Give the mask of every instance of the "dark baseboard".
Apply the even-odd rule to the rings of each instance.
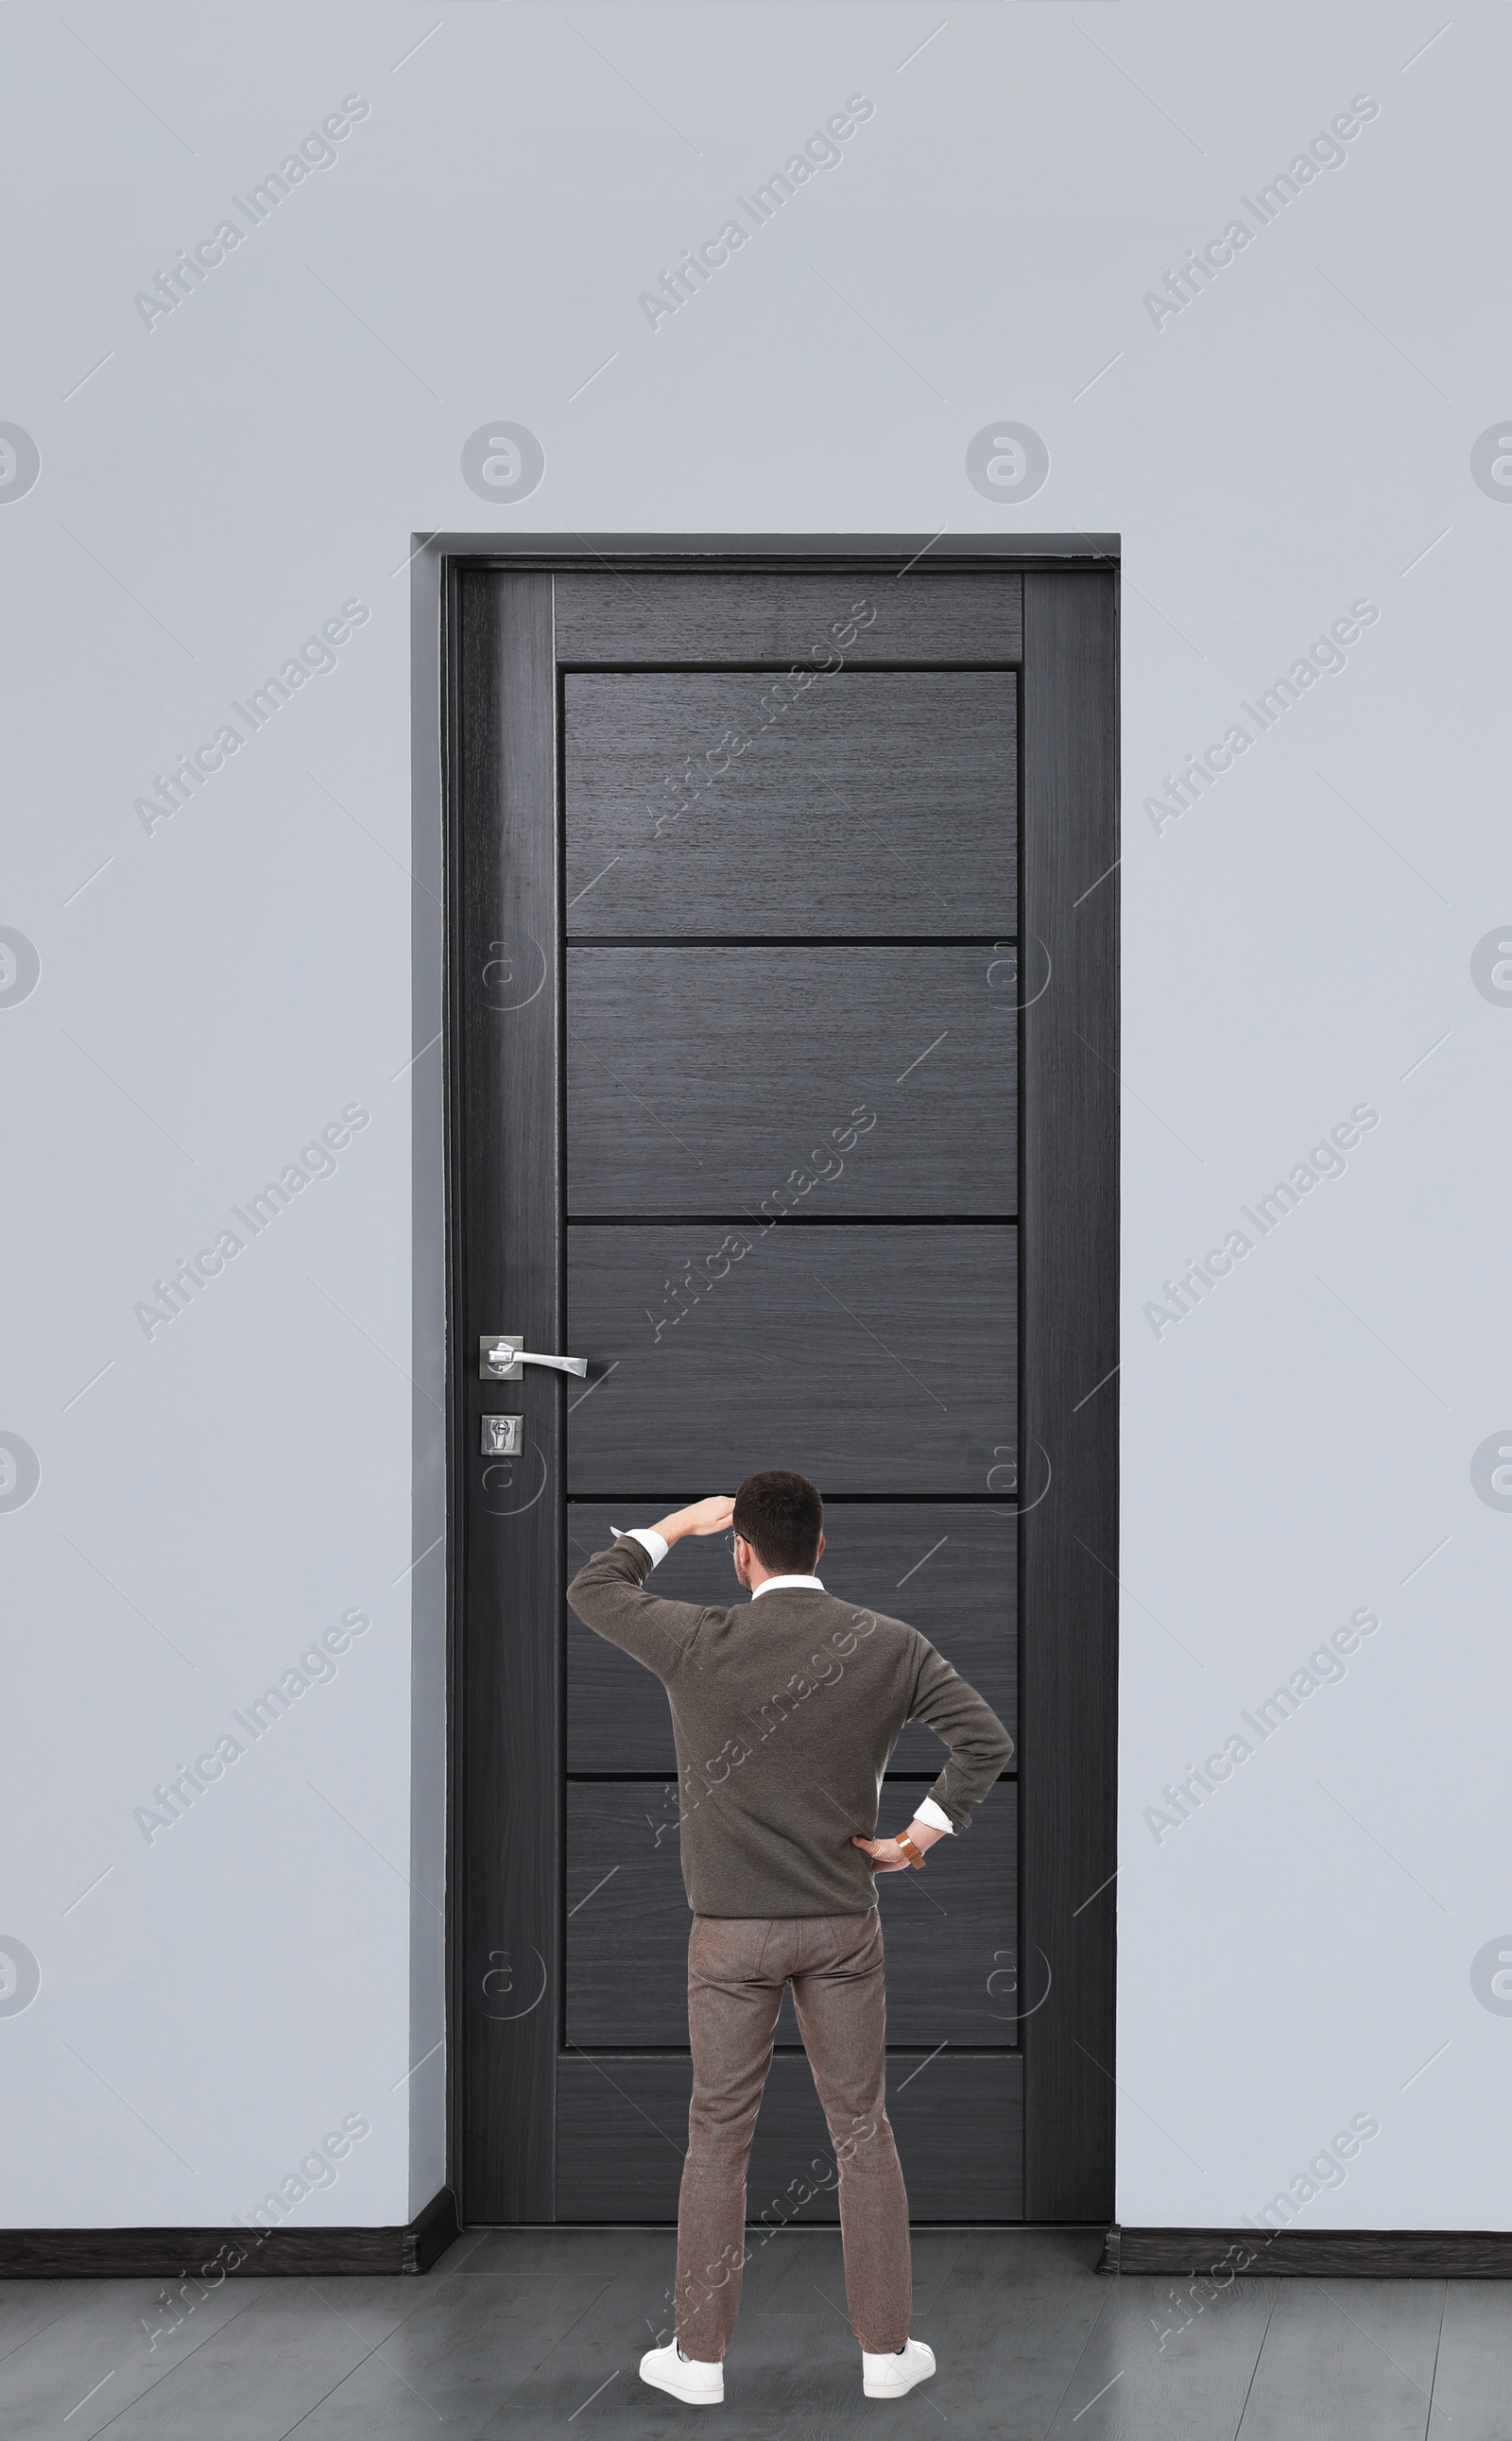
[[[399,2232],[403,2244],[402,2270],[405,2273],[424,2274],[461,2233],[456,2196],[450,2188],[441,2190],[407,2227]]]
[[[1398,2278],[1512,2278],[1512,2232],[1227,2230],[1114,2227],[1107,2231],[1100,2271],[1203,2278],[1227,2286],[1231,2276],[1339,2276]]]
[[[396,2275],[426,2272],[460,2233],[455,2195],[443,2188],[410,2224],[383,2227],[279,2228],[268,2231],[243,2226],[227,2229],[158,2228],[0,2231],[0,2277],[190,2279],[218,2286],[223,2277]]]

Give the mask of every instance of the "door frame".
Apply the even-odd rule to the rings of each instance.
[[[1115,535],[581,535],[438,533],[411,538],[413,872],[441,877],[441,919],[416,891],[415,1042],[434,1038],[438,996],[443,1001],[444,1144],[437,1143],[435,1088],[414,1076],[417,1257],[435,1243],[435,1177],[417,1174],[422,1155],[440,1160],[444,1183],[446,1357],[446,1810],[447,2176],[468,2218],[461,2138],[469,2024],[458,1932],[459,1880],[468,1849],[465,1781],[458,1767],[468,1549],[459,1486],[478,1318],[465,1311],[469,1217],[460,1145],[471,1079],[459,979],[485,947],[476,830],[466,823],[456,782],[458,578],[469,569],[528,573],[670,571],[855,572],[904,580],[927,553],[931,573],[1019,572],[1025,576],[1019,749],[1019,965],[1026,985],[1019,1046],[1019,1954],[1024,1993],[1025,2222],[1110,2222],[1113,2214],[1116,1885],[1119,1170],[1119,537]],[[435,1376],[434,1322],[416,1300],[416,1376]]]

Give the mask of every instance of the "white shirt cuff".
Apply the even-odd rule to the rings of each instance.
[[[618,1539],[633,1538],[640,1543],[650,1556],[654,1567],[666,1558],[670,1546],[665,1538],[652,1528],[637,1528],[625,1529],[612,1528]]]
[[[945,1811],[932,1797],[927,1796],[913,1810],[913,1817],[945,1834],[954,1835],[954,1827]]]

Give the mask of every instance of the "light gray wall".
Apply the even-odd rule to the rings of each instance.
[[[1504,2223],[1506,2018],[1473,1992],[1470,1962],[1512,1917],[1503,1874],[1502,1663],[1509,1518],[1472,1489],[1471,1455],[1510,1419],[1503,1362],[1507,1000],[1472,980],[1475,945],[1512,916],[1503,805],[1506,497],[1472,479],[1472,444],[1508,408],[1501,181],[1505,14],[1278,0],[1263,13],[1149,5],[511,8],[482,0],[225,11],[17,1],[9,13],[9,365],[0,413],[39,443],[41,479],[0,510],[8,605],[5,923],[36,944],[40,983],[1,1015],[9,1099],[7,1429],[38,1452],[41,1487],[0,1521],[9,1584],[8,1937],[41,1961],[41,1992],[0,2024],[9,2214],[24,2223],[216,2223],[249,2212],[348,2113],[370,2123],[302,2221],[397,2221],[439,2183],[442,2164],[439,1066],[439,918],[410,949],[408,549],[428,529],[1122,531],[1125,538],[1124,1551],[1119,2213],[1126,2222],[1232,2223],[1291,2185],[1303,2226]],[[341,1663],[150,1845],[133,1812],[348,1608],[371,1618]],[[875,113],[686,305],[653,329],[637,298],[858,92]],[[173,1321],[145,1337],[133,1308],[352,1101],[369,1124]],[[185,808],[147,831],[133,803],[351,599],[371,615]],[[1181,1321],[1156,1334],[1142,1309],[1361,1101],[1379,1122]],[[146,326],[134,298],[352,93],[369,113],[174,310]],[[1144,1813],[1359,1607],[1380,1623],[1327,1684],[1174,1829]],[[1361,94],[1379,108],[1178,315],[1144,299]],[[513,508],[466,488],[462,445],[493,417],[539,436],[546,478]],[[1052,464],[1038,494],[1006,505],[967,482],[967,444],[1002,418],[1040,433]],[[1266,733],[1240,710],[1362,599],[1379,616]],[[1256,741],[1190,810],[1156,827],[1143,800],[1237,719]],[[1304,2168],[1356,2113],[1379,2125],[1336,2175]]]

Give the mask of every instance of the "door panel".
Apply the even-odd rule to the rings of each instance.
[[[567,1316],[571,1347],[590,1359],[589,1387],[568,1404],[568,1491],[602,1497],[675,1488],[732,1490],[747,1474],[767,1467],[796,1468],[830,1491],[981,1493],[1011,1485],[1016,1407],[1016,1238],[1010,1225],[774,1224],[769,1230],[645,1224],[578,1224],[568,1228]],[[703,1288],[685,1288],[696,1262]]]
[[[625,947],[571,949],[567,958],[568,1210],[574,1214],[725,1213],[750,1210],[777,1219],[808,1194],[828,1214],[1012,1215],[1016,1205],[1016,962],[986,948]]]
[[[804,660],[817,669],[832,665],[836,652],[849,664],[875,661],[1016,662],[1020,655],[1022,578],[1015,572],[937,576],[920,569],[901,582],[892,574],[833,572],[812,574],[694,573],[573,574],[557,582],[557,652],[564,664]]]
[[[670,1726],[658,1683],[564,1616],[563,1581],[609,1533],[766,1465],[801,1467],[824,1494],[831,1589],[914,1621],[1015,1727],[1017,1577],[1034,1651],[1031,1774],[999,1781],[968,1833],[879,1887],[890,1961],[890,2098],[916,2217],[959,2220],[1021,2216],[1086,2218],[1110,2209],[1113,1673],[1116,1649],[1116,587],[1107,566],[1016,572],[963,552],[730,554],[570,550],[548,538],[516,571],[507,544],[444,557],[445,736],[420,742],[443,776],[449,843],[450,1125],[457,1164],[450,1435],[456,1554],[454,2089],[462,2210],[474,2221],[673,2217],[687,2126],[686,1941]],[[825,2133],[786,2001],[751,2170],[750,2209],[782,2218]],[[674,1597],[725,1601],[732,1586],[724,1537],[676,1549],[656,1582]],[[585,1381],[531,1369],[513,1385],[479,1377],[480,1333],[588,1358]],[[895,1830],[944,1751],[917,1726],[892,1755],[883,1821]],[[1015,1445],[1021,1400],[1036,1490],[1018,1522]],[[1018,1915],[1041,2005],[1015,2016]],[[1018,1375],[1020,1243],[1028,1368]],[[492,1455],[505,1419],[524,1456]],[[834,2218],[828,2183],[802,2216]],[[1019,768],[1026,803],[1019,913]]]
[[[686,1959],[690,1921],[677,1844],[677,1789],[675,1781],[575,1781],[568,1787],[567,1827],[566,2039],[582,2049],[687,2044]],[[1012,1782],[999,1782],[977,1811],[967,1833],[937,1843],[925,1876],[909,1871],[879,1877],[876,1887],[885,1929],[888,2045],[1011,2047],[1017,2039],[1013,1967],[1017,1936],[1016,1792]],[[795,2043],[801,2039],[787,1995],[777,2039]]]
[[[941,1650],[987,1700],[1017,1739],[1017,1516],[1013,1510],[983,1505],[830,1502],[825,1518],[827,1546],[819,1569],[827,1588],[844,1600],[906,1618]],[[654,1674],[567,1614],[567,1771],[601,1773],[652,1771],[675,1777],[675,1760],[665,1693]],[[710,1537],[678,1544],[656,1575],[655,1590],[668,1599],[722,1605],[744,1598],[734,1579],[728,1539]],[[567,1509],[567,1576],[612,1542],[614,1527],[652,1522],[635,1502],[606,1508],[575,1501]],[[946,1750],[923,1723],[904,1727],[890,1770],[935,1777]]]
[[[572,676],[564,681],[568,935],[892,934],[1012,935],[1016,915],[1017,679],[1011,672],[894,672],[825,677],[783,708],[774,708],[771,678],[747,672]]]
[[[931,2059],[930,2048],[889,2056],[888,2111],[903,2161],[912,2221],[984,2222],[1019,2218],[1023,2214],[1022,2065],[1017,2054],[946,2054]],[[558,2130],[558,2215],[566,2221],[675,2219],[687,2125],[691,2068],[687,2055],[615,2053],[592,2059],[569,2055],[561,2062]],[[801,2055],[778,2053],[773,2059],[757,2125],[747,2181],[747,2221],[775,2231],[792,2220],[823,2225],[837,2221],[832,2150],[807,2063]]]

